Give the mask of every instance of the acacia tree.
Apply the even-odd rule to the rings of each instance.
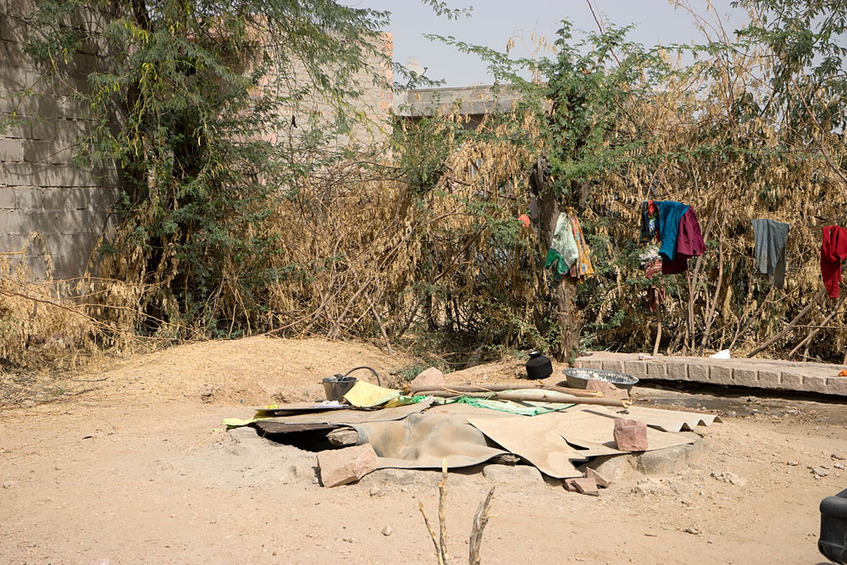
[[[383,52],[380,31],[387,23],[388,13],[350,7],[328,0],[42,0],[29,19],[31,32],[27,50],[56,80],[75,87],[74,96],[88,106],[93,127],[80,141],[80,156],[84,164],[116,163],[121,175],[123,194],[119,207],[121,222],[116,236],[106,249],[106,275],[146,285],[141,307],[155,318],[182,323],[205,322],[213,329],[219,317],[229,319],[224,331],[247,326],[260,308],[263,289],[280,275],[267,259],[274,253],[274,238],[261,226],[272,210],[271,202],[295,191],[301,179],[333,157],[326,149],[327,137],[350,130],[353,113],[344,109],[366,86],[390,87],[381,69],[390,68],[390,54]],[[82,52],[98,55],[97,68],[80,80],[73,64]],[[318,118],[315,99],[319,99],[330,120]]]

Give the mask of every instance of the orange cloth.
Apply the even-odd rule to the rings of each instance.
[[[838,376],[843,377],[847,377],[847,369],[843,370],[841,370],[838,374]]]

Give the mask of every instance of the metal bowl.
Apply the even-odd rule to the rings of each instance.
[[[601,380],[614,384],[617,388],[624,389],[629,392],[634,385],[638,383],[638,378],[631,375],[614,371],[582,368],[573,368],[571,369],[563,369],[562,372],[566,377],[568,387],[572,388],[585,389],[589,380]]]

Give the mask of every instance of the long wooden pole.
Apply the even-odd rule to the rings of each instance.
[[[445,385],[441,386],[429,385],[425,385],[410,388],[409,392],[413,394],[419,394],[423,391],[435,391],[464,393],[471,392],[487,393],[492,392],[498,392],[510,390],[549,390],[582,397],[602,397],[602,393],[582,389],[554,386],[543,386],[538,384],[522,383],[515,384],[466,385]]]
[[[633,403],[629,400],[625,400],[590,397],[580,397],[557,392],[537,389],[531,390],[478,393],[471,392],[459,394],[453,392],[435,391],[420,391],[419,394],[438,397],[449,398],[457,396],[464,396],[497,400],[530,401],[566,404],[585,404],[628,408]]]

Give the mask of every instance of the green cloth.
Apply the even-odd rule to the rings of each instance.
[[[453,399],[448,399],[444,404],[457,403],[464,404],[476,407],[500,411],[518,415],[529,416],[534,416],[547,413],[560,411],[575,406],[571,404],[558,405],[554,408],[546,406],[537,406],[518,403],[511,401],[494,400],[476,397],[463,396]]]
[[[569,270],[571,265],[575,262],[579,255],[577,244],[573,234],[571,224],[566,214],[559,214],[552,241],[545,262],[545,269],[552,266],[557,276],[564,276]]]

